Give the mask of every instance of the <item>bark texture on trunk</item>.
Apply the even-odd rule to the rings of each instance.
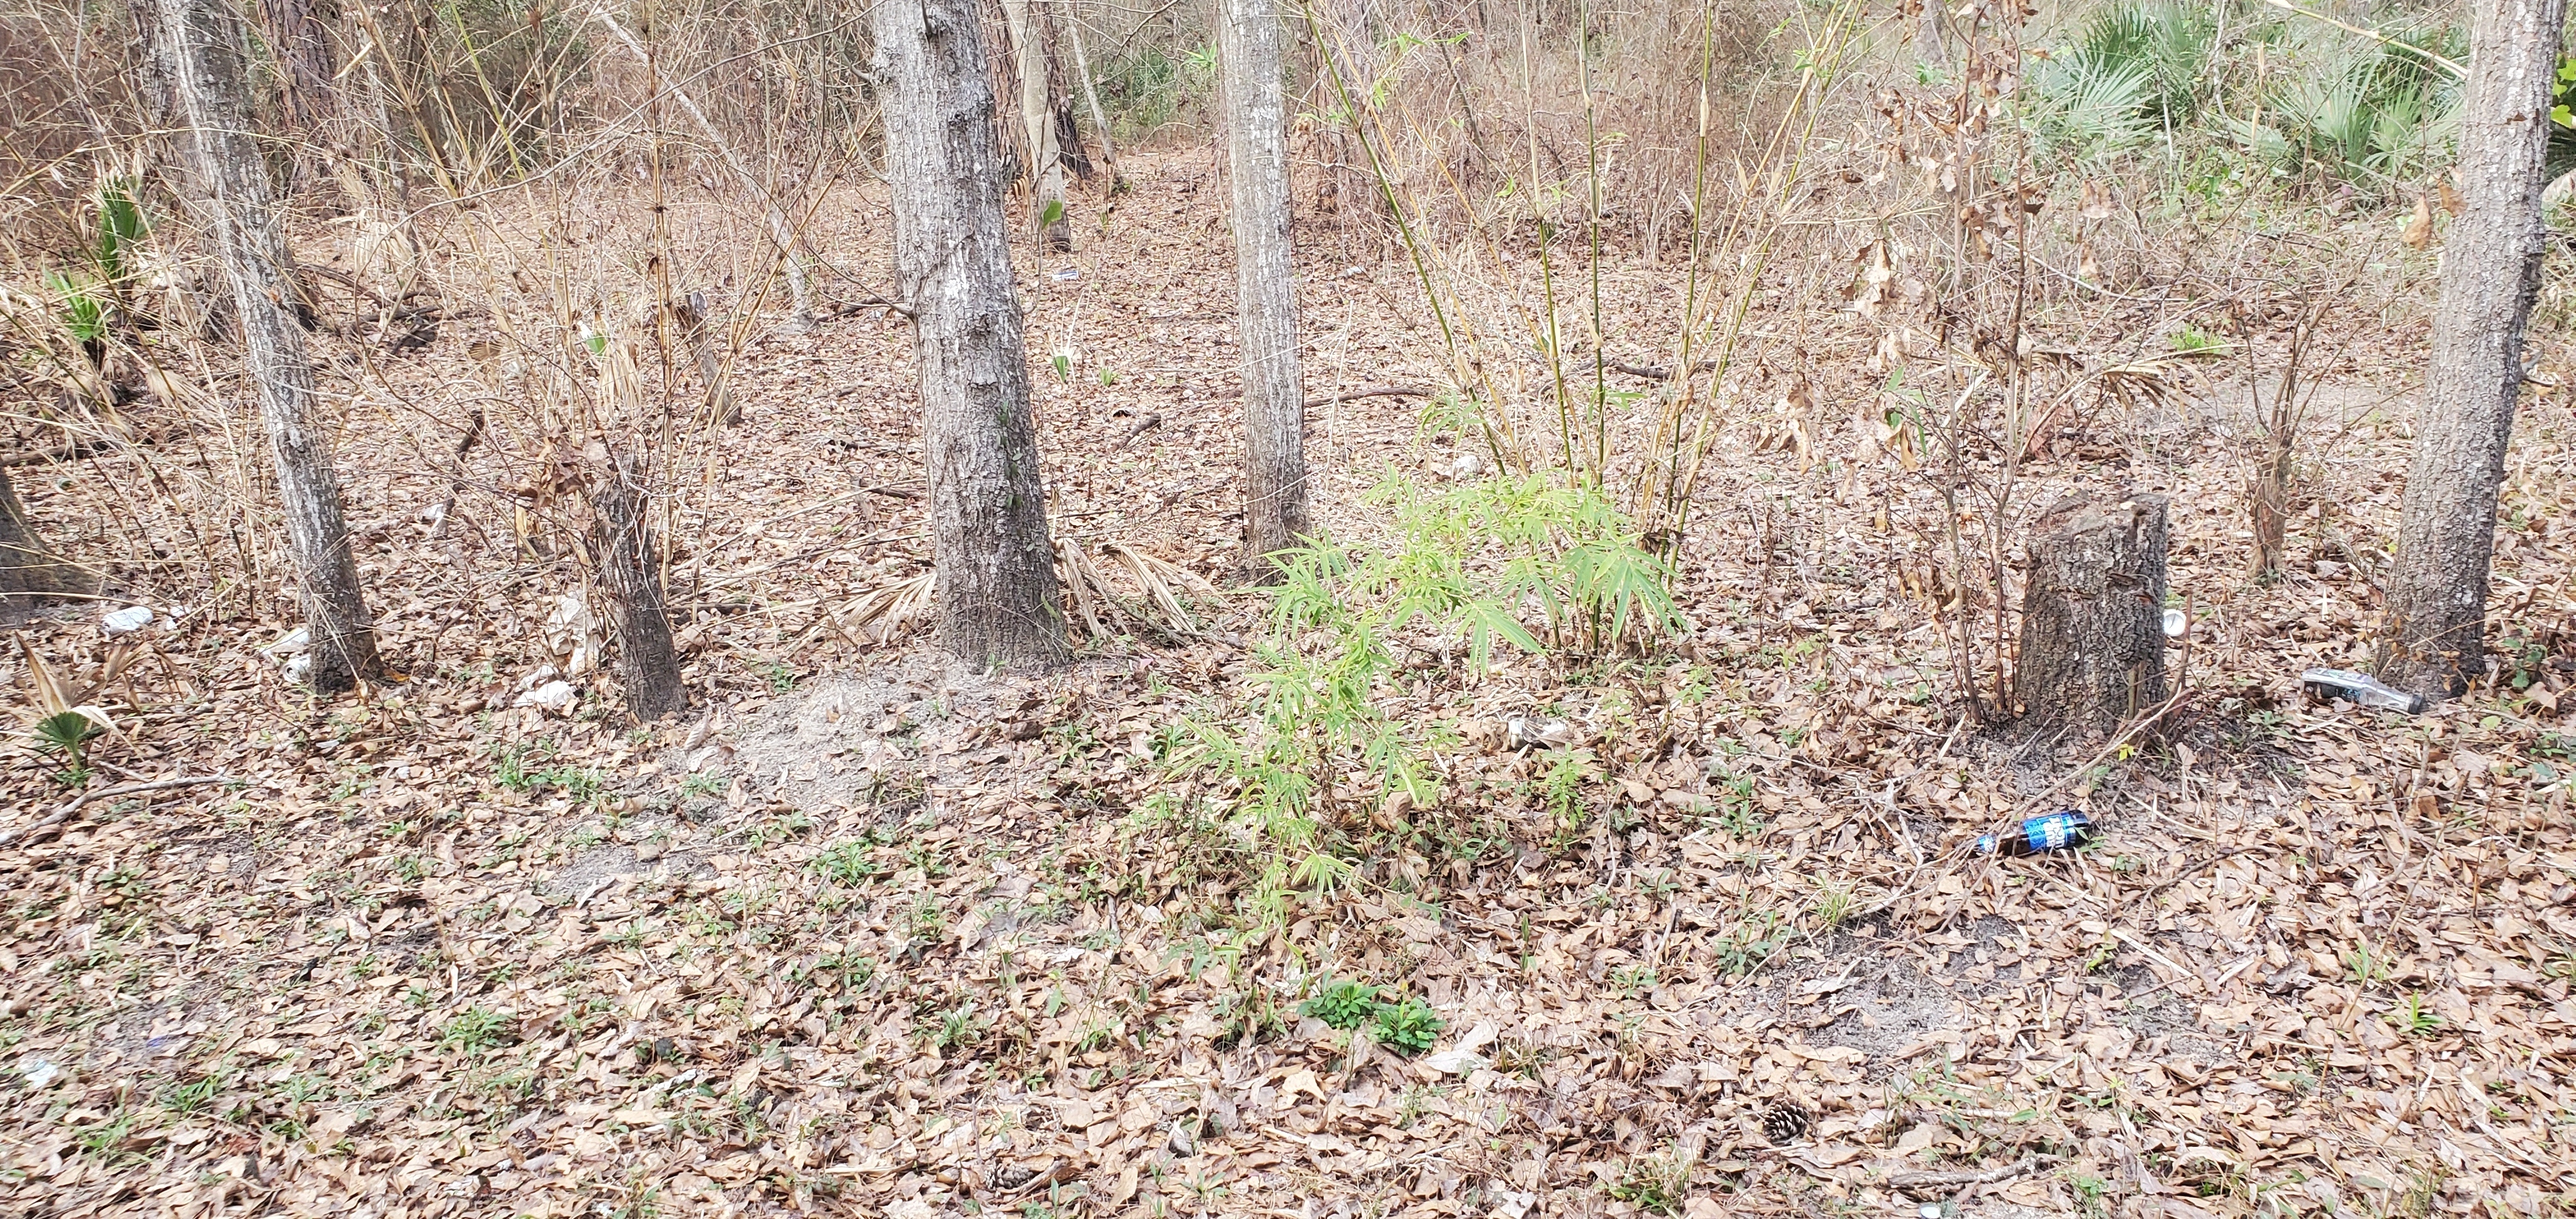
[[[84,583],[77,571],[45,550],[9,477],[8,470],[0,466],[0,609],[20,607],[53,595],[83,591]]]
[[[2139,494],[2115,501],[2070,500],[2052,507],[2036,522],[2022,604],[2022,629],[2014,680],[2015,694],[2030,724],[2087,736],[2109,735],[2127,719],[2152,709],[2166,698],[2162,610],[2167,587],[2167,499],[2159,494]]]
[[[1048,42],[1037,0],[1002,0],[1012,45],[1020,115],[1028,152],[1033,230],[1040,232],[1047,248],[1061,253],[1072,250],[1071,228],[1065,208],[1065,169],[1052,100],[1052,77]],[[1056,215],[1052,223],[1046,219],[1051,206]]]
[[[739,409],[729,390],[726,362],[717,350],[705,312],[706,299],[702,292],[691,292],[673,302],[674,319],[690,349],[705,390],[708,418],[717,423],[730,426],[740,421]]]
[[[2381,680],[2410,692],[2436,697],[2461,694],[2485,666],[2484,622],[2499,492],[2521,384],[2525,330],[2537,295],[2547,234],[2542,207],[2551,87],[2568,0],[2476,0],[2457,167],[2465,208],[2443,242],[2439,300],[2433,324],[2430,359],[2398,531],[2396,561],[2387,586],[2389,618],[2376,663]]]
[[[162,46],[173,74],[173,100],[186,131],[189,159],[219,263],[230,287],[247,372],[254,382],[278,477],[300,600],[312,640],[310,682],[317,690],[336,691],[378,675],[380,664],[344,520],[342,498],[326,432],[315,417],[315,380],[304,334],[290,311],[298,293],[264,164],[249,119],[246,40],[238,16],[225,0],[154,0]]]
[[[607,603],[609,623],[617,646],[617,663],[630,711],[640,720],[650,722],[688,707],[650,531],[641,465],[630,455],[610,455],[603,450],[595,455],[586,497],[591,515],[588,543],[592,568]]]
[[[990,79],[973,0],[878,5],[872,17],[885,89],[883,115],[894,217],[896,291],[913,309],[930,492],[939,643],[959,658],[986,666],[1059,663],[1068,651],[1034,436],[1022,322],[1010,265]]]
[[[1125,181],[1118,168],[1116,147],[1110,125],[1097,94],[1096,83],[1089,67],[1080,32],[1080,21],[1077,16],[1066,28],[1074,60],[1075,71],[1102,150],[1102,160],[1111,173],[1111,194],[1121,193]]]
[[[1266,557],[1296,545],[1308,527],[1302,430],[1303,398],[1292,251],[1279,14],[1271,0],[1221,0],[1219,19],[1221,89],[1230,154],[1231,218],[1236,254],[1247,460],[1246,565],[1257,580],[1274,574]]]
[[[328,26],[313,0],[261,0],[267,35],[282,79],[285,116],[293,129],[307,133],[315,132],[337,114],[336,55]]]

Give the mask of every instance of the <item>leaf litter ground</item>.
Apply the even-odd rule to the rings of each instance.
[[[418,518],[447,486],[407,454],[446,451],[463,412],[438,392],[475,376],[458,334],[387,374],[419,412],[361,396],[342,455],[389,646],[415,673],[373,699],[309,702],[247,646],[284,633],[289,607],[160,627],[125,740],[97,756],[136,775],[225,773],[235,785],[108,802],[0,850],[8,911],[0,1198],[23,1215],[1122,1214],[1300,1215],[1887,1214],[1946,1199],[1962,1214],[2549,1213],[2576,1191],[2569,767],[2568,396],[2546,389],[2523,415],[2499,553],[2497,622],[2526,645],[2520,680],[2413,719],[2299,701],[2297,670],[2358,660],[2371,591],[2349,559],[2391,528],[2405,437],[2371,412],[2414,376],[2411,343],[2339,375],[2351,409],[2316,458],[2311,556],[2275,585],[2245,581],[2240,472],[2218,385],[2124,421],[2109,464],[2060,458],[2032,477],[2055,488],[2125,484],[2174,494],[2174,582],[2196,600],[2190,698],[2167,731],[2100,760],[1960,730],[1943,634],[1904,582],[1922,542],[1873,522],[1881,477],[1749,436],[1724,441],[1684,563],[1695,638],[1654,662],[1568,673],[1533,661],[1419,690],[1418,713],[1457,720],[1441,806],[1350,829],[1358,870],[1267,924],[1242,915],[1263,844],[1154,812],[1164,730],[1240,689],[1256,605],[1202,602],[1216,629],[1198,642],[1120,639],[1043,678],[964,675],[909,640],[861,647],[833,610],[923,565],[907,332],[866,313],[758,340],[735,387],[748,415],[674,521],[695,714],[658,732],[622,727],[593,676],[573,716],[511,706],[540,666],[577,667],[560,571],[519,548],[504,499],[460,499],[457,528]],[[1072,349],[1084,375],[1042,379],[1039,409],[1060,530],[1130,543],[1217,580],[1233,560],[1234,377],[1224,231],[1196,158],[1150,158],[1068,281],[1029,274],[1033,363]],[[1312,389],[1423,375],[1434,340],[1404,273],[1324,236],[1306,274]],[[1428,481],[1453,465],[1400,403],[1331,403],[1313,421],[1321,516],[1342,531],[1371,528],[1360,494],[1392,467]],[[1302,1014],[1301,999],[1335,980],[1425,1002],[1440,1023],[1424,1054]],[[2099,847],[2065,857],[1988,861],[1966,844],[2019,809],[2084,806],[2107,830]],[[1550,754],[1506,747],[1504,716],[1562,714],[1601,768],[1567,803],[1549,798]],[[1810,376],[1857,401],[1873,384],[1847,317],[1820,322]],[[11,756],[9,830],[61,804],[53,760]],[[1614,331],[1653,335],[1670,275],[1623,263],[1614,299],[1642,302]],[[95,653],[95,624],[69,615],[30,628],[58,656]],[[883,213],[861,199],[838,246],[882,263]],[[81,489],[31,494],[39,519],[70,519]]]

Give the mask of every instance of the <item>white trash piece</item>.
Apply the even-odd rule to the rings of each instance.
[[[570,683],[558,679],[546,683],[519,696],[513,706],[524,707],[534,706],[549,712],[560,713],[568,711],[577,700],[577,693]]]
[[[101,631],[104,636],[113,637],[129,634],[149,626],[154,621],[154,612],[147,606],[134,606],[110,612],[101,618]]]

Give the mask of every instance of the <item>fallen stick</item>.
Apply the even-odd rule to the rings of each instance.
[[[47,831],[68,821],[85,805],[98,800],[162,790],[230,781],[230,775],[192,776],[123,785],[77,796],[37,823],[19,830],[0,832],[0,848],[12,845],[24,838]]]
[[[1980,1171],[1930,1171],[1893,1174],[1887,1181],[1889,1187],[1900,1190],[1948,1190],[1995,1183],[2037,1171],[2045,1163],[2054,1163],[2058,1157],[2050,1155],[2032,1154],[2012,1164]]]
[[[1605,366],[1608,370],[1643,379],[1662,381],[1671,379],[1673,372],[1664,366],[1635,364],[1619,361],[1608,361]],[[1715,370],[1719,366],[1715,360],[1705,360],[1692,363],[1691,372],[1697,373]]]
[[[1336,402],[1361,398],[1387,396],[1432,397],[1436,392],[1432,387],[1419,385],[1369,384],[1355,388],[1310,396],[1304,400],[1303,407],[1309,409]]]

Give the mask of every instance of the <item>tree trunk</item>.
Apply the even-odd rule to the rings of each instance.
[[[1231,162],[1232,224],[1236,254],[1247,460],[1246,565],[1258,580],[1275,574],[1267,557],[1294,546],[1308,528],[1302,431],[1303,398],[1292,251],[1279,22],[1272,0],[1222,0],[1219,17],[1221,89]]]
[[[1042,233],[1046,249],[1065,253],[1072,249],[1071,228],[1065,209],[1065,171],[1051,99],[1052,89],[1048,50],[1035,0],[1002,0],[1014,53],[1019,108],[1028,150],[1033,229]]]
[[[1950,62],[1947,44],[1947,16],[1944,3],[1934,0],[1923,5],[1916,33],[1916,58],[1924,64],[1948,66]]]
[[[2538,289],[2547,233],[2541,204],[2553,76],[2568,0],[2477,0],[2456,168],[2467,207],[2444,241],[2429,366],[2398,531],[2396,560],[2387,588],[2389,619],[2377,659],[2378,677],[2402,690],[2434,697],[2462,694],[2485,667],[2484,621],[2499,493],[2521,383],[2525,331]]]
[[[2250,572],[2259,579],[2270,580],[2279,576],[2286,549],[2286,529],[2291,510],[2293,470],[2292,436],[2276,433],[2266,437],[2265,451],[2255,467],[2249,497],[2249,513],[2256,546]]]
[[[648,523],[640,464],[632,456],[608,454],[603,447],[592,455],[594,468],[585,494],[591,514],[589,542],[591,565],[607,603],[609,623],[617,645],[617,662],[630,710],[641,721],[652,722],[688,706]]]
[[[1083,146],[1071,87],[1061,51],[1065,26],[1060,19],[1059,0],[1031,0],[1035,23],[1039,31],[1048,69],[1049,88],[1048,105],[1056,131],[1055,146],[1060,165],[1074,174],[1078,180],[1088,183],[1095,170]]]
[[[973,0],[924,0],[874,9],[895,234],[895,286],[914,313],[938,594],[937,638],[946,651],[979,665],[1056,664],[1067,650],[1030,407],[1030,384],[1004,220],[990,80]]]
[[[2072,499],[2050,508],[2036,523],[2022,605],[2022,627],[2013,687],[2029,722],[2043,729],[2062,729],[2085,737],[2105,735],[2166,699],[2162,611],[2166,592],[2167,500],[2163,495],[2139,494],[2109,504]]]
[[[285,116],[292,129],[309,135],[315,133],[337,113],[335,54],[330,32],[311,0],[261,0],[268,36],[281,80]]]
[[[729,390],[726,362],[718,352],[705,313],[704,293],[693,291],[673,302],[673,313],[683,338],[689,345],[706,394],[707,417],[714,423],[730,426],[740,421],[739,409]]]
[[[6,467],[0,467],[0,609],[17,608],[54,595],[82,591],[84,583],[75,569],[46,552],[12,483]]]
[[[246,372],[256,387],[277,472],[290,549],[312,642],[310,682],[318,690],[336,691],[377,675],[381,667],[344,520],[342,498],[326,435],[315,419],[315,376],[302,332],[289,312],[298,290],[249,118],[244,32],[227,0],[154,0],[168,60],[174,71],[174,100],[187,129],[197,193],[203,198],[219,264],[230,284]]]
[[[778,247],[793,309],[790,329],[804,330],[817,315],[809,283],[808,270],[800,255],[801,233],[767,180],[760,176],[685,90],[675,83],[668,86],[669,96],[680,105],[730,170],[759,198],[773,242]],[[658,78],[657,60],[644,43],[603,9],[595,11],[592,16],[606,26]]]
[[[1066,26],[1075,63],[1075,71],[1102,150],[1103,160],[1111,175],[1110,193],[1114,195],[1124,191],[1125,182],[1117,164],[1117,154],[1113,134],[1097,94],[1096,83],[1089,67],[1080,34],[1080,21],[1078,17]]]

